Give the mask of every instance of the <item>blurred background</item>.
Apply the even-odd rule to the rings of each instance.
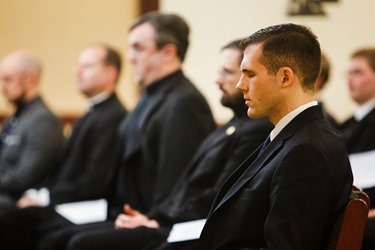
[[[331,64],[331,73],[328,85],[323,91],[321,98],[324,102],[327,109],[341,122],[353,112],[355,105],[351,100],[347,89],[346,70],[351,53],[359,48],[374,46],[375,36],[373,11],[375,7],[375,1],[370,0],[219,0],[59,0],[0,0],[0,57],[14,50],[23,48],[31,50],[42,60],[44,68],[41,84],[42,93],[46,101],[57,115],[65,119],[73,118],[81,114],[85,107],[85,101],[75,88],[74,72],[78,55],[82,48],[96,40],[108,43],[120,50],[124,60],[127,47],[127,33],[130,25],[137,16],[152,10],[157,10],[179,14],[187,21],[191,28],[190,45],[184,67],[185,73],[205,95],[209,102],[218,123],[224,123],[230,116],[230,111],[220,105],[220,92],[214,82],[215,76],[218,69],[219,50],[223,45],[232,40],[245,37],[263,27],[279,23],[292,22],[309,26],[318,37],[321,43],[322,50],[327,56]],[[118,88],[119,97],[130,111],[138,100],[137,86],[132,82],[131,67],[126,62]],[[0,93],[0,117],[4,117],[12,111],[12,107]]]

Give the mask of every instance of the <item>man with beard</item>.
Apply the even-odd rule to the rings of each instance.
[[[8,209],[16,207],[16,202],[19,198],[27,189],[36,188],[44,184],[44,183],[53,171],[58,156],[62,148],[63,140],[62,126],[60,121],[51,111],[40,96],[39,85],[42,69],[40,61],[28,51],[16,51],[7,55],[2,59],[0,67],[0,80],[3,93],[9,102],[15,105],[16,109],[13,115],[9,117],[3,126],[0,143],[0,211],[3,212]]]

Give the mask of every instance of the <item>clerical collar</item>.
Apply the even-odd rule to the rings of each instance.
[[[358,107],[355,111],[353,115],[356,121],[360,121],[365,117],[374,109],[375,105],[375,100],[371,100]]]
[[[98,104],[103,102],[109,98],[112,93],[100,93],[96,95],[95,96],[90,98],[87,102],[87,104],[88,110],[92,109],[94,106]]]
[[[178,70],[162,78],[147,86],[144,90],[147,94],[152,94],[157,92],[161,87],[161,86],[165,84],[165,82],[168,82],[168,80],[178,75],[182,74],[182,70],[180,69],[178,69]]]
[[[297,115],[301,113],[308,108],[318,105],[318,103],[317,101],[313,101],[302,105],[290,112],[285,116],[276,124],[274,129],[271,131],[270,138],[271,141],[281,132],[283,128],[287,126]]]

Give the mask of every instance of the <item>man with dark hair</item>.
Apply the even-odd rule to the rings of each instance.
[[[243,92],[248,116],[252,118],[267,117],[275,126],[263,146],[252,153],[232,174],[224,183],[217,195],[200,237],[199,248],[203,250],[210,249],[324,249],[335,219],[345,207],[349,199],[353,179],[344,141],[339,133],[324,118],[321,110],[314,98],[314,84],[319,74],[321,57],[320,46],[315,35],[306,27],[294,24],[281,24],[259,30],[241,42],[245,54],[241,64],[242,77],[236,87]]]
[[[176,47],[176,54],[180,61],[183,62],[185,58],[189,44],[189,35],[190,31],[189,27],[185,21],[179,16],[174,14],[165,14],[161,15],[157,12],[151,12],[140,17],[134,22],[130,28],[130,32],[131,31],[144,24],[150,24],[154,29],[154,39],[157,49],[161,49],[167,44],[173,43]]]
[[[1,249],[33,249],[43,235],[49,231],[72,223],[55,212],[55,205],[70,202],[108,198],[115,174],[115,170],[119,154],[120,142],[118,134],[118,126],[127,113],[115,93],[116,84],[121,70],[121,61],[120,56],[115,50],[104,44],[97,43],[86,47],[79,56],[76,74],[76,83],[79,90],[88,100],[89,111],[77,121],[73,128],[72,133],[65,144],[61,157],[56,170],[46,188],[49,190],[49,205],[37,197],[31,197],[26,194],[18,202],[19,209],[11,210],[1,218],[0,232],[1,244]]]
[[[126,203],[143,212],[147,212],[153,207],[164,201],[201,143],[204,139],[216,127],[209,105],[204,97],[184,74],[182,70],[182,65],[187,47],[189,30],[187,25],[183,19],[176,15],[152,12],[139,18],[131,28],[128,37],[129,49],[127,53],[127,59],[133,64],[135,80],[142,88],[142,95],[136,107],[123,124],[122,129],[124,147],[118,176],[117,183],[111,216],[116,216],[123,211],[122,207]]]
[[[351,97],[359,106],[352,117],[343,123],[340,127],[341,132],[344,134],[346,141],[349,154],[373,150],[375,149],[375,140],[373,140],[375,133],[374,127],[375,123],[375,49],[370,48],[368,49],[362,49],[353,53],[349,64],[348,75],[348,87]]]

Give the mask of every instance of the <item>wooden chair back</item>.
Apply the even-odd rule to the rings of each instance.
[[[357,188],[353,186],[351,197],[348,203],[344,212],[338,219],[335,226],[338,229],[335,241],[334,247],[328,249],[343,250],[359,250],[361,249],[364,232],[370,206],[370,200],[366,193],[362,192]]]

